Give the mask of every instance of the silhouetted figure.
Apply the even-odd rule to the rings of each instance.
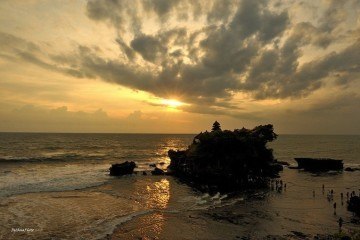
[[[336,201],[333,205],[334,211],[334,215],[336,215],[336,208],[337,206]]]
[[[331,189],[331,195],[335,194],[334,193],[333,189]]]
[[[338,221],[339,227],[339,232],[341,232],[342,231],[343,219],[340,217]]]
[[[221,131],[221,127],[219,122],[215,121],[213,124],[212,129],[213,133],[215,131]]]
[[[341,200],[343,200],[343,193],[339,194],[341,195]]]
[[[272,180],[271,179],[270,184],[271,190],[274,190],[274,181]]]
[[[287,186],[285,182],[284,187],[284,189],[285,191]]]

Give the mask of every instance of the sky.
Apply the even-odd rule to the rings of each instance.
[[[276,132],[282,134],[360,134],[360,0],[192,0],[0,0],[0,132],[87,132],[132,133],[196,133],[210,128],[215,119],[222,124],[223,129],[250,128],[262,124],[273,124]]]

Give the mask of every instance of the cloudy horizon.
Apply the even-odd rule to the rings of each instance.
[[[210,128],[212,122],[218,120],[226,130],[272,123],[279,134],[360,134],[360,0],[322,0],[318,1],[270,0],[213,0],[209,1],[171,0],[64,0],[5,0],[0,2],[0,132],[101,132],[150,133],[194,133]]]

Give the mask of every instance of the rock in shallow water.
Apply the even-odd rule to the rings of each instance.
[[[129,162],[128,161],[118,164],[112,164],[112,165],[109,170],[110,170],[110,175],[115,176],[120,176],[124,175],[131,174],[134,172],[134,169],[136,166],[135,162]]]
[[[216,187],[221,190],[228,191],[244,188],[261,187],[266,185],[268,178],[277,176],[279,172],[283,169],[282,165],[276,162],[273,156],[272,149],[267,148],[266,143],[275,140],[277,136],[273,131],[273,125],[258,126],[251,130],[243,128],[232,131],[227,130],[221,131],[220,126],[211,132],[206,132],[198,134],[194,139],[192,144],[184,151],[179,151],[169,150],[168,154],[171,160],[169,167],[174,173],[178,177],[186,182],[192,182],[199,186],[207,185]]]
[[[335,170],[343,170],[343,161],[341,160],[326,158],[295,158],[298,164],[298,169],[303,169],[307,171],[316,172],[326,171]]]
[[[348,167],[343,170],[350,172],[359,171],[360,171],[360,168],[356,168]]]
[[[152,172],[151,170],[152,175],[165,175],[165,172],[161,169],[156,167]]]

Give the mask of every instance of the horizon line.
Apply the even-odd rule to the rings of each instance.
[[[130,134],[134,135],[138,134],[139,136],[140,134],[147,135],[196,135],[200,133],[174,133],[148,132],[59,132],[51,131],[47,132],[43,131],[0,131],[0,134],[7,133],[16,133],[21,134],[19,133],[28,134],[122,134],[126,134],[130,135]],[[295,135],[312,136],[316,135],[327,136],[360,136],[360,132],[359,134],[338,133],[277,133],[277,135]]]

